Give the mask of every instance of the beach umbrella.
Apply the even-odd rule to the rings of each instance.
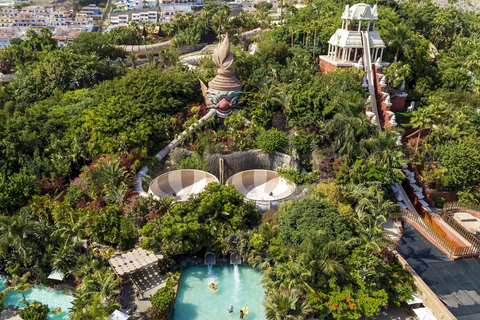
[[[63,281],[64,277],[64,273],[59,269],[54,269],[50,274],[48,277],[48,279],[56,280],[61,281]]]
[[[124,313],[119,311],[120,310],[116,310],[110,315],[109,320],[125,320],[129,318],[130,316]]]

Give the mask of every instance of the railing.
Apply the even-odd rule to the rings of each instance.
[[[399,212],[401,216],[411,220],[418,225],[432,238],[443,248],[448,255],[453,256],[461,257],[462,256],[474,255],[479,253],[479,248],[475,246],[460,247],[454,244],[444,235],[439,232],[429,223],[423,219],[417,214],[411,211],[401,208]]]
[[[450,210],[469,210],[474,211],[480,214],[480,206],[479,204],[471,203],[451,202],[447,203],[444,204],[443,209],[444,212]]]
[[[443,208],[442,215],[442,219],[464,238],[471,243],[473,247],[475,247],[478,253],[480,253],[480,240],[476,237],[459,223],[455,219],[449,215],[448,210],[466,210],[477,211],[480,207],[476,204],[462,203],[458,203],[452,202],[454,203],[446,203]]]
[[[453,244],[452,244],[435,230],[435,229],[430,226],[417,214],[401,207],[400,211],[400,215],[411,220],[417,224],[431,237],[445,250],[448,254],[453,255],[455,248]]]

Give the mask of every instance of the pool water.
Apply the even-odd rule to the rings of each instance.
[[[28,290],[24,293],[27,301],[32,302],[36,300],[49,306],[50,312],[48,315],[48,319],[57,320],[69,320],[68,311],[74,298],[73,296],[66,294],[62,291],[55,290],[41,286],[36,286],[33,288]],[[20,301],[23,299],[22,294],[16,291],[12,291],[8,293],[4,302],[6,306],[11,305],[16,305],[23,308],[27,306]],[[7,279],[5,276],[0,276],[0,292],[4,290],[5,288],[4,284]],[[58,307],[62,308],[62,312],[57,315],[50,314],[52,310]]]
[[[263,304],[262,303],[265,297],[265,292],[260,282],[262,278],[262,274],[257,270],[248,266],[240,265],[229,265],[231,266],[219,267],[195,266],[184,269],[182,273],[175,305],[174,320],[214,320],[239,319],[239,312],[242,307],[247,306],[250,312],[243,318],[246,320],[265,320]],[[219,287],[217,291],[210,290],[208,285],[213,282]],[[228,309],[231,304],[234,308],[234,312],[229,314]]]

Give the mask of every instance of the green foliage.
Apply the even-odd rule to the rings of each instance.
[[[278,150],[283,150],[287,146],[288,140],[285,133],[276,129],[271,129],[261,133],[258,137],[257,142],[259,148],[269,153],[273,153]]]
[[[81,32],[74,40],[72,44],[72,49],[75,53],[83,55],[96,53],[99,57],[106,57],[114,51],[114,47],[109,42],[109,36],[104,34],[100,32]]]
[[[195,153],[191,155],[191,156],[183,158],[180,160],[177,166],[177,169],[189,169],[202,170],[206,170],[206,163],[204,159],[200,154],[196,153]]]
[[[263,42],[259,44],[258,49],[255,54],[264,65],[273,64],[280,64],[284,65],[287,58],[291,58],[293,56],[288,47],[285,43],[279,42]]]
[[[319,141],[318,137],[315,133],[307,134],[304,130],[300,130],[295,133],[297,134],[293,136],[291,140],[291,144],[300,155],[307,153],[308,151],[312,151],[315,148]]]
[[[113,45],[134,45],[138,44],[139,40],[136,30],[129,28],[124,28],[116,27],[118,28],[114,28],[106,35],[109,43]]]
[[[169,313],[168,309],[162,308],[152,307],[148,309],[147,314],[147,319],[150,320],[167,320],[168,318]]]
[[[314,198],[307,198],[300,201],[291,209],[282,214],[279,219],[279,223],[284,243],[301,244],[307,238],[315,232],[321,230],[326,233],[330,240],[336,239],[345,241],[351,237],[351,233],[349,229],[335,207],[321,200]]]
[[[357,115],[364,107],[364,101],[361,92],[361,83],[362,75],[356,68],[350,69],[338,69],[334,72],[325,75],[313,77],[306,83],[298,82],[289,83],[286,87],[286,91],[292,95],[292,102],[288,113],[291,125],[297,125],[306,126],[317,125],[318,121],[325,118],[331,118],[335,113],[340,112]]]
[[[303,173],[296,171],[298,170],[290,169],[277,169],[277,173],[282,177],[299,185],[309,185],[315,183],[319,181],[319,177],[317,173],[315,172],[311,172]]]
[[[154,294],[151,299],[152,306],[157,308],[164,309],[168,310],[171,306],[172,305],[175,298],[175,291],[170,287],[165,286],[157,290]]]
[[[117,152],[121,150],[128,151],[131,147],[138,146],[148,149],[154,147],[158,149],[173,137],[167,117],[181,111],[190,102],[198,99],[198,83],[185,73],[167,72],[152,66],[139,69],[116,81],[106,81],[95,88],[93,94],[97,103],[95,107],[85,111],[85,122],[82,128],[91,135],[88,145],[89,151],[95,154]],[[152,138],[156,136],[156,142]]]
[[[30,198],[39,191],[39,185],[35,176],[28,175],[22,172],[5,175],[0,172],[0,211],[4,213],[12,213],[14,212],[27,203]]]
[[[107,61],[94,54],[87,55],[83,55],[62,51],[54,51],[47,54],[42,61],[35,63],[33,67],[26,70],[18,75],[15,79],[12,84],[16,100],[31,103],[42,100],[49,97],[53,94],[55,89],[63,91],[89,87],[101,81],[112,78],[115,74],[114,70]]]
[[[24,309],[20,312],[20,317],[25,320],[46,320],[47,318],[47,314],[48,314],[50,310],[47,305],[43,305],[43,304],[37,301],[35,301],[29,305]]]
[[[438,208],[443,208],[444,204],[447,202],[445,198],[444,198],[436,195],[433,198],[434,203],[435,201],[435,207]]]
[[[379,315],[382,307],[387,305],[388,298],[384,290],[369,292],[363,289],[357,289],[350,285],[340,287],[337,283],[337,277],[332,277],[328,282],[328,287],[319,292],[310,294],[308,300],[313,309],[317,311],[322,317],[327,317],[329,310],[335,319],[358,319],[362,316],[369,318]]]
[[[204,191],[182,203],[176,203],[170,211],[170,214],[151,221],[142,228],[142,235],[146,237],[142,242],[142,246],[149,249],[159,250],[161,247],[163,252],[173,255],[184,254],[191,251],[198,251],[205,246],[209,246],[214,250],[223,251],[225,245],[224,238],[240,230],[245,230],[259,221],[260,215],[254,208],[252,203],[243,201],[243,196],[237,193],[233,187],[221,186],[216,183],[210,183]]]
[[[265,10],[270,10],[273,6],[273,4],[272,3],[264,2],[260,2],[255,4],[254,3],[254,8],[258,10],[267,9]]]
[[[5,303],[4,302],[6,298],[6,292],[2,291],[1,293],[0,291],[0,313],[2,312],[5,307]]]
[[[336,176],[337,182],[346,185],[353,185],[358,184],[380,182],[388,183],[391,181],[386,181],[387,176],[385,169],[377,165],[368,163],[365,159],[361,158],[356,160],[352,166],[348,166],[347,163],[343,162],[338,166]]]
[[[268,320],[289,320],[304,319],[311,311],[311,309],[306,301],[301,301],[299,291],[294,290],[290,292],[272,292],[264,302],[262,303],[265,308],[265,318]]]
[[[460,141],[453,141],[449,142],[444,145],[439,147],[439,151],[440,155],[439,160],[442,165],[447,168],[448,183],[447,187],[452,189],[457,188],[464,188],[477,182],[480,175],[480,155],[479,144],[477,140],[473,138],[467,138]]]

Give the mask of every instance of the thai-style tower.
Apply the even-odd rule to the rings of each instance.
[[[363,56],[364,47],[362,37],[362,31],[368,32],[369,43],[371,52],[372,61],[382,60],[384,48],[386,47],[378,31],[375,31],[375,25],[378,18],[377,7],[376,5],[372,8],[368,5],[360,3],[352,6],[347,5],[342,15],[342,28],[337,30],[332,36],[328,42],[329,48],[326,56],[320,56],[320,64],[323,72],[328,72],[340,68],[352,67],[353,65],[358,63],[359,59]]]
[[[224,118],[230,114],[236,109],[240,108],[238,104],[238,100],[242,91],[242,84],[234,75],[233,66],[234,68],[234,57],[230,50],[230,42],[227,34],[223,41],[219,43],[213,54],[213,60],[218,68],[218,75],[208,83],[208,89],[202,81],[200,81],[205,102],[209,109],[216,109],[218,118]]]
[[[382,68],[391,65],[389,63],[382,61],[384,50],[386,46],[375,27],[378,16],[376,4],[372,9],[368,4],[360,3],[352,6],[347,5],[341,17],[342,21],[342,28],[337,30],[330,39],[327,55],[319,56],[318,62],[323,73],[334,71],[339,68],[348,68],[355,67],[364,70],[366,75],[363,81],[363,86],[370,93],[367,102],[366,116],[381,129],[395,127],[396,123],[394,110],[404,110],[407,94],[388,86],[382,73]]]

